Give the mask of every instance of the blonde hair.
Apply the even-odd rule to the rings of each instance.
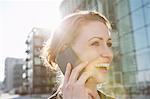
[[[94,21],[99,21],[105,24],[109,30],[111,30],[111,26],[109,22],[106,18],[106,17],[101,14],[97,12],[89,11],[81,11],[74,13],[65,17],[54,31],[52,34],[53,34],[46,43],[43,49],[43,56],[42,56],[45,62],[45,64],[51,67],[51,69],[54,69],[55,67],[55,62],[56,64],[55,59],[56,55],[63,45],[68,43],[73,42],[78,35],[78,34],[80,31],[81,27],[89,22]]]

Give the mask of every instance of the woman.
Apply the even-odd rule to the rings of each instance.
[[[103,83],[107,80],[107,76],[109,71],[109,69],[113,56],[111,49],[112,42],[111,39],[111,26],[108,20],[102,15],[96,12],[90,12],[85,11],[81,12],[78,12],[65,17],[53,33],[53,35],[48,41],[45,47],[45,59],[47,63],[52,67],[50,68],[55,68],[59,66],[61,70],[65,73],[64,78],[63,86],[62,87],[58,89],[56,93],[49,98],[51,99],[113,99],[112,97],[108,96],[107,96],[96,88],[97,84]]]

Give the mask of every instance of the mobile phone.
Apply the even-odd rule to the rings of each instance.
[[[64,51],[59,53],[56,57],[56,62],[60,68],[63,74],[65,74],[67,63],[71,63],[71,64],[73,68],[80,64],[81,62],[81,61],[77,55],[73,50],[71,47],[67,47]]]

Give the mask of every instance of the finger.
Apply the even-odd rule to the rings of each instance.
[[[67,83],[69,79],[71,71],[71,64],[69,62],[66,67],[66,72],[65,73],[63,85]]]
[[[87,66],[88,62],[84,62],[84,63],[79,64],[81,65],[75,66],[77,67],[73,69],[70,76],[69,81],[69,83],[72,83],[76,81],[79,76],[80,72]]]
[[[86,89],[86,90],[88,94],[92,99],[96,99],[96,95],[91,89],[87,88]]]
[[[83,72],[79,79],[78,79],[77,83],[81,84],[85,84],[87,80],[91,77],[92,77],[92,74],[88,72]]]

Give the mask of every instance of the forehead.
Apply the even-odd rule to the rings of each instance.
[[[109,30],[105,24],[99,21],[90,21],[92,22],[88,22],[88,23],[83,25],[80,30],[79,32],[80,32],[77,38],[88,39],[92,38],[93,37],[100,37],[104,39],[106,39],[110,38],[110,34]]]

